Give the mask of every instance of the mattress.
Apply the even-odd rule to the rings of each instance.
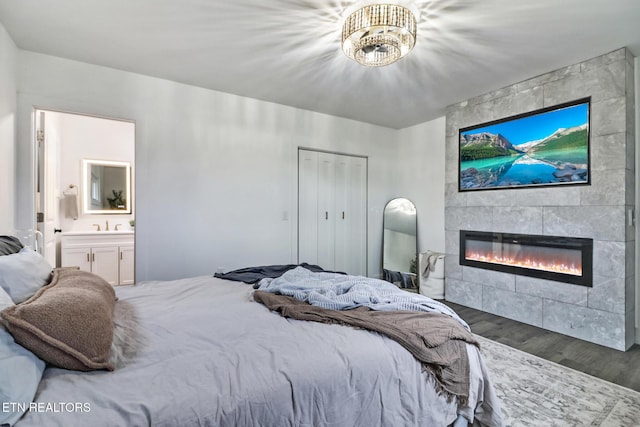
[[[485,365],[476,346],[467,346],[471,371],[469,402],[465,406],[435,391],[433,380],[411,354],[394,341],[379,334],[342,325],[329,325],[283,318],[252,299],[252,286],[207,276],[173,281],[151,282],[117,288],[118,299],[133,304],[140,341],[136,353],[114,371],[79,372],[49,367],[45,371],[31,409],[16,425],[20,427],[37,426],[205,426],[448,426],[461,417],[481,425],[500,425],[499,402],[496,397]]]

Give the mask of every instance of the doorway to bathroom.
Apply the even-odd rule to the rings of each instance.
[[[63,266],[62,246],[63,236],[101,232],[97,241],[99,247],[102,240],[127,241],[126,250],[117,252],[117,258],[133,271],[135,199],[135,123],[131,121],[73,113],[41,109],[35,109],[36,193],[35,197],[36,221],[36,248],[52,266],[59,267]],[[91,263],[92,253],[89,247],[87,259]]]

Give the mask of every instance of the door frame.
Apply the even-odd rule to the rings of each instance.
[[[368,174],[369,168],[369,155],[358,154],[300,146],[297,146],[295,150],[295,177],[294,181],[295,189],[295,208],[296,216],[295,231],[293,237],[292,248],[295,248],[295,254],[292,254],[293,261],[299,264],[300,240],[300,162],[299,162],[301,150],[337,155],[361,158],[365,160],[366,164],[365,187],[365,218],[364,222],[365,236],[365,249],[364,253],[365,259],[365,275],[369,276],[369,198],[368,194],[369,184],[369,178]]]
[[[131,102],[123,103],[120,98],[113,99],[95,98],[84,94],[80,96],[58,91],[42,92],[46,94],[37,94],[32,91],[18,91],[16,103],[15,121],[16,125],[15,130],[16,148],[15,152],[14,213],[13,233],[17,236],[24,235],[24,241],[32,241],[34,227],[36,223],[35,206],[35,180],[34,125],[34,110],[39,109],[63,112],[131,122],[135,124],[135,159],[140,159],[138,152],[146,140],[149,127],[145,109],[141,109],[138,104]],[[138,272],[138,264],[140,248],[137,243],[138,233],[135,233],[136,263],[136,276]],[[136,203],[136,221],[140,220],[144,214],[140,209],[140,204]],[[137,160],[134,182],[134,192],[138,185],[137,171],[141,164]]]

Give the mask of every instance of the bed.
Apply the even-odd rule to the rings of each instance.
[[[434,426],[465,425],[470,421],[477,425],[501,425],[499,405],[486,367],[476,346],[466,345],[470,371],[469,396],[464,405],[437,390],[433,379],[410,353],[395,341],[381,334],[338,324],[328,324],[285,318],[254,300],[254,287],[243,283],[208,276],[171,281],[154,281],[116,288],[115,330],[128,334],[127,347],[111,368],[83,371],[58,368],[47,364],[31,399],[15,426],[205,426]],[[3,402],[3,411],[20,411],[18,402]],[[129,314],[123,319],[118,318],[120,312]]]

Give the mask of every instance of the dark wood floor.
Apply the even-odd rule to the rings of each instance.
[[[640,345],[635,345],[625,352],[612,349],[515,321],[449,302],[445,303],[451,307],[470,325],[472,332],[484,337],[551,361],[635,390],[640,392]]]

